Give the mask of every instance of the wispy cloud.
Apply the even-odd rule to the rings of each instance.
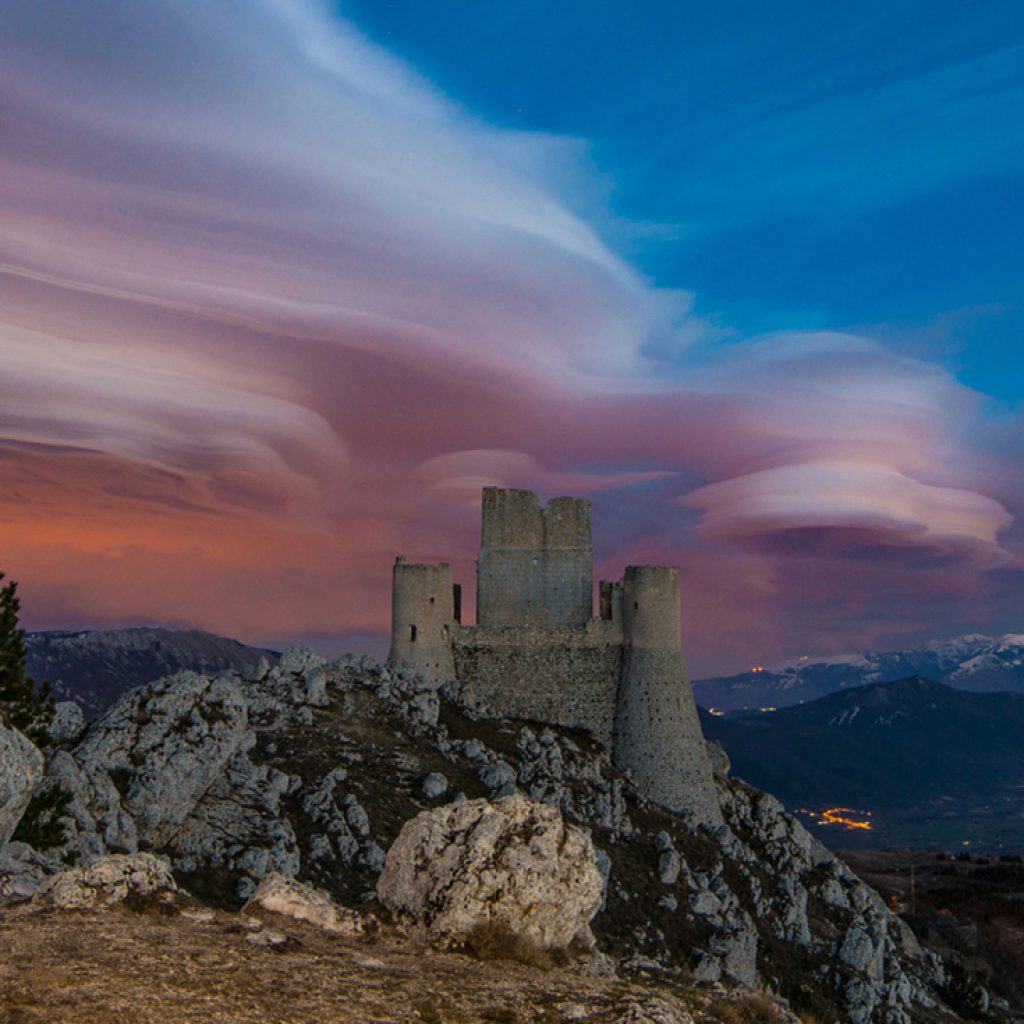
[[[854,591],[867,604],[866,578],[889,594],[922,592],[918,577],[962,597],[965,578],[1015,557],[1002,538],[1024,499],[1015,486],[997,493],[965,431],[979,400],[942,370],[852,335],[792,333],[743,340],[695,316],[690,294],[655,289],[570,210],[555,186],[577,145],[498,130],[479,122],[324,7],[305,0],[262,0],[239,8],[188,1],[163,7],[110,0],[72,8],[44,0],[12,10],[0,46],[0,92],[6,113],[0,144],[0,452],[9,571],[25,580],[26,607],[42,608],[35,621],[154,619],[191,622],[253,638],[382,629],[387,621],[387,566],[395,551],[450,558],[470,574],[476,524],[472,496],[483,482],[593,495],[613,526],[598,528],[605,561],[670,559],[688,565],[705,600],[688,606],[698,659],[727,659],[738,620],[761,645],[789,643],[801,630],[780,617],[828,607],[827,580],[800,577],[806,558],[868,565]],[[859,635],[880,625],[860,612],[844,620]]]

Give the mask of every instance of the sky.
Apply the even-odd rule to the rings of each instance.
[[[0,569],[19,582],[27,628],[196,627],[275,646],[303,640],[326,653],[386,650],[392,559],[447,560],[472,592],[482,485],[499,484],[593,500],[597,576],[617,579],[626,564],[675,564],[683,571],[683,646],[693,676],[727,673],[800,656],[904,646],[967,632],[1024,632],[1024,12],[1015,0],[837,3],[540,2],[247,0],[33,2],[0,16]]]

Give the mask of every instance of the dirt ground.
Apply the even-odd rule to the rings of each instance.
[[[266,928],[250,928],[245,916],[218,911],[203,920],[120,907],[98,912],[0,912],[0,1024],[187,1024],[361,1024],[417,1021],[444,1024],[586,1021],[601,1024],[630,1019],[639,1008],[690,1009],[696,1019],[717,1020],[695,1011],[712,993],[670,991],[662,985],[590,976],[565,968],[544,968],[504,961],[482,961],[467,955],[427,950],[411,940],[389,934],[363,938],[339,938],[300,922],[269,916]],[[266,938],[272,929],[284,934],[288,941],[277,947],[255,944],[254,937]]]

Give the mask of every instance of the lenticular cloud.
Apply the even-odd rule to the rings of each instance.
[[[743,354],[708,371],[702,383],[706,389],[720,390],[722,402],[755,417],[757,428],[745,423],[750,439],[724,437],[705,484],[677,498],[677,505],[701,512],[695,531],[705,538],[779,553],[870,558],[908,566],[983,569],[1007,564],[1012,556],[999,545],[998,535],[1014,521],[1003,505],[971,488],[970,455],[956,436],[954,420],[971,416],[976,398],[938,367],[889,353],[868,339],[835,333],[778,335],[750,343]]]
[[[16,10],[0,44],[0,86],[17,101],[5,148],[3,203],[7,270],[169,309],[311,336],[350,346],[441,349],[468,361],[483,349],[489,358],[574,372],[632,369],[637,333],[665,314],[637,277],[539,182],[516,174],[491,154],[516,144],[473,122],[346,24],[299,0],[249,5],[246,11],[193,1],[162,8],[112,0],[72,13],[46,1]],[[54,237],[54,222],[74,224],[74,230]]]
[[[704,597],[699,644],[726,646],[738,620],[752,635],[775,628],[763,607],[802,599],[780,582],[789,555],[887,564],[937,573],[1005,564],[1004,533],[1021,498],[1010,486],[990,498],[991,472],[970,449],[958,426],[974,417],[977,399],[939,368],[893,355],[867,339],[832,333],[791,333],[744,341],[695,317],[692,295],[654,288],[603,243],[598,232],[559,198],[559,165],[579,153],[580,143],[504,131],[477,121],[403,64],[312,0],[254,0],[239,4],[36,1],[11,7],[0,40],[0,354],[0,497],[11,574],[26,578],[53,625],[144,619],[195,624],[256,639],[384,628],[387,618],[387,568],[395,551],[471,564],[478,487],[492,482],[590,496],[605,506],[598,544],[613,574],[625,560],[688,562]],[[962,587],[943,575],[928,591]],[[886,594],[912,584],[886,576]]]
[[[762,470],[700,488],[683,499],[681,503],[703,510],[697,531],[705,537],[781,547],[789,533],[789,547],[811,553],[872,554],[882,558],[924,563],[959,564],[972,568],[990,568],[1007,563],[1010,556],[995,543],[998,531],[1010,525],[1011,518],[998,502],[966,490],[922,484],[886,466],[849,462],[809,462]]]

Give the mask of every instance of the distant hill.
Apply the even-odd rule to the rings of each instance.
[[[196,630],[175,630],[153,627],[139,627],[120,630],[31,632],[26,635],[28,675],[38,682],[51,681],[58,700],[73,700],[81,706],[87,717],[96,715],[129,689],[185,669],[211,674],[227,669],[241,670],[265,656],[272,661],[277,660],[278,652],[247,646],[235,640]]]
[[[848,817],[871,822],[873,829],[813,828],[822,839],[835,846],[877,846],[960,847],[966,839],[975,847],[1008,852],[1024,852],[1024,694],[965,692],[917,677],[859,687],[778,711],[721,717],[700,712],[706,737],[719,740],[731,757],[733,773],[779,797],[794,813],[803,810],[805,822],[815,823],[827,808],[846,807],[860,813]]]
[[[790,706],[848,688],[918,676],[942,682],[957,689],[975,692],[1007,691],[1024,694],[1024,635],[1012,634],[998,638],[972,634],[946,641],[933,641],[911,650],[895,652],[871,652],[802,659],[787,665],[766,668],[728,677],[718,677],[698,680],[693,683],[695,697],[701,706],[726,711]]]

